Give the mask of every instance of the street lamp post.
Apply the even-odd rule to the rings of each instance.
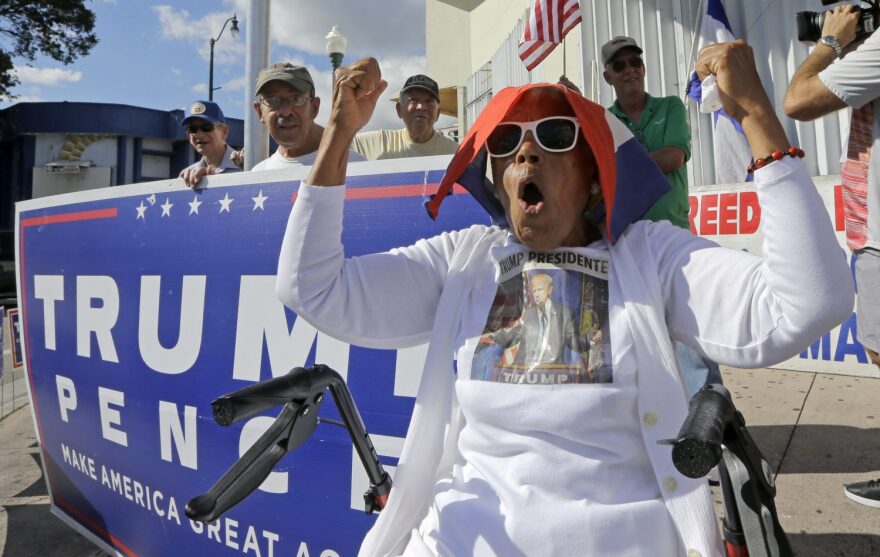
[[[341,66],[347,45],[347,40],[335,24],[325,37],[326,41],[326,51],[330,58],[333,69],[334,79],[335,77],[335,71]]]
[[[239,34],[238,21],[235,13],[233,16],[225,21],[218,36],[210,39],[210,51],[209,74],[209,82],[208,86],[209,92],[208,100],[213,101],[213,91],[222,87],[214,88],[213,83],[214,57],[214,45],[220,38],[228,23],[233,22],[230,31],[234,39]]]

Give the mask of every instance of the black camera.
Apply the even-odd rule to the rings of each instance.
[[[797,35],[799,41],[815,43],[821,37],[826,12],[816,12],[804,11],[796,13]],[[859,19],[856,28],[856,42],[872,34],[880,23],[880,7],[878,7],[878,0],[867,0],[861,3],[869,6],[860,8]],[[840,0],[821,0],[823,5],[837,4]]]

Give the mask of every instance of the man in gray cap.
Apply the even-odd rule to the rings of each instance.
[[[195,151],[203,157],[199,160],[181,171],[180,176],[189,188],[195,188],[205,175],[241,171],[240,167],[235,164],[231,158],[234,150],[225,143],[230,129],[225,122],[224,115],[218,104],[211,101],[197,100],[187,107],[182,124],[186,135]]]
[[[418,74],[408,78],[401,90],[396,105],[397,114],[403,121],[405,127],[397,130],[379,130],[360,133],[353,140],[352,148],[368,160],[389,159],[448,154],[454,154],[459,144],[434,131],[434,126],[440,115],[440,102],[439,89],[436,81],[425,75]]]
[[[256,84],[257,97],[253,104],[260,121],[266,125],[269,133],[279,147],[272,156],[252,167],[254,171],[312,165],[323,133],[323,127],[314,123],[320,107],[320,99],[316,97],[314,83],[310,74],[306,68],[288,63],[276,63],[264,69],[259,73]],[[349,161],[365,160],[361,156],[351,151]]]
[[[686,110],[682,101],[676,97],[653,97],[645,91],[646,69],[641,55],[643,51],[631,37],[618,36],[603,45],[601,51],[605,81],[614,88],[617,101],[608,109],[625,124],[646,149],[654,161],[666,175],[672,186],[672,191],[657,202],[644,217],[649,220],[668,220],[673,224],[689,230],[688,214],[689,210],[687,176],[685,164],[690,155],[691,139]]]
[[[605,81],[614,88],[617,100],[609,109],[634,134],[669,180],[672,187],[671,191],[656,202],[642,218],[657,221],[666,220],[677,226],[689,230],[689,194],[685,164],[690,156],[691,136],[684,104],[677,96],[653,97],[645,91],[646,69],[641,55],[643,51],[632,37],[618,36],[604,44],[601,50]],[[675,342],[676,354],[687,384],[687,389],[691,395],[708,382],[721,383],[721,375],[717,364],[701,356],[685,344]]]

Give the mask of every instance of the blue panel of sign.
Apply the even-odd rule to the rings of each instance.
[[[24,354],[54,512],[125,555],[353,555],[374,519],[355,506],[363,491],[348,435],[343,429],[324,423],[304,446],[284,458],[262,488],[208,527],[191,521],[183,514],[186,501],[208,490],[271,420],[263,416],[224,428],[213,423],[210,404],[214,398],[305,364],[327,363],[348,378],[350,389],[383,460],[392,470],[396,460],[391,447],[404,436],[413,404],[411,389],[419,358],[348,345],[319,333],[277,302],[273,290],[278,251],[299,181],[260,183],[261,174],[242,174],[235,184],[192,191],[153,183],[21,204],[18,216],[18,266]],[[347,256],[380,251],[488,219],[468,194],[450,197],[438,222],[430,221],[423,206],[424,194],[435,190],[447,160],[429,159],[430,171],[396,171],[418,165],[372,165],[383,172],[352,177],[348,186],[343,240]],[[333,403],[323,404],[321,417],[340,419]]]

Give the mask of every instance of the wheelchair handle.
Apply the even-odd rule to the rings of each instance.
[[[735,417],[736,411],[728,390],[720,384],[708,384],[690,399],[688,415],[681,428],[676,439],[672,441],[672,455],[673,463],[678,471],[689,478],[700,478],[705,476],[718,464],[722,457],[722,445],[727,427]]]

